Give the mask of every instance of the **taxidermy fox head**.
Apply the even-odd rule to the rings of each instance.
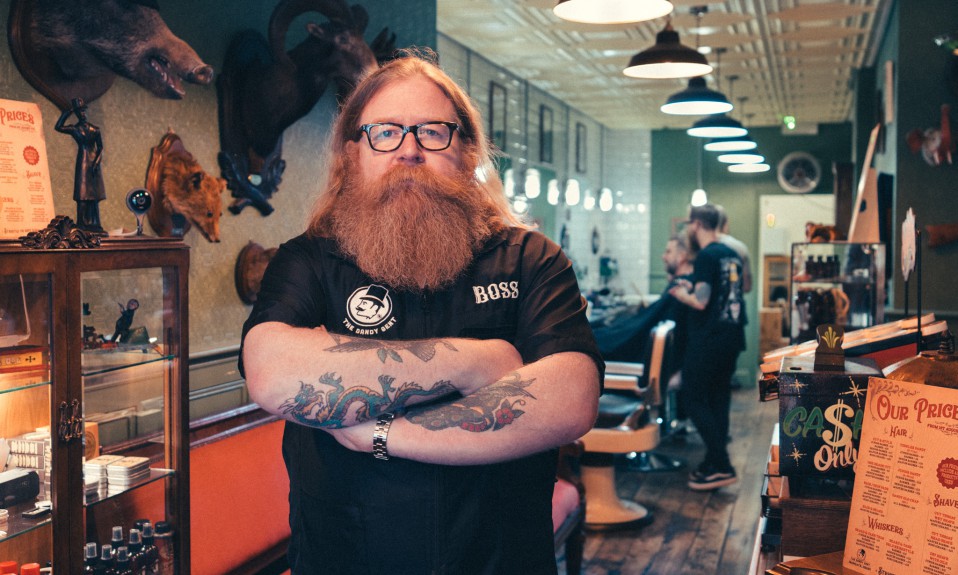
[[[222,213],[221,195],[226,187],[226,181],[221,178],[209,176],[189,153],[172,152],[167,156],[162,173],[162,201],[168,212],[182,214],[188,221],[196,226],[209,242],[219,242],[219,221]]]

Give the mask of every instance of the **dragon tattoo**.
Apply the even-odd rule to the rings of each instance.
[[[376,390],[366,386],[355,386],[348,389],[342,384],[342,377],[336,377],[335,373],[330,372],[319,377],[319,387],[301,381],[300,389],[295,397],[287,399],[280,407],[283,414],[290,415],[299,423],[312,427],[327,428],[344,428],[351,411],[355,410],[355,420],[361,422],[374,418],[387,411],[402,411],[410,400],[415,397],[433,398],[449,394],[456,391],[449,381],[441,380],[433,384],[432,389],[425,389],[417,382],[405,382],[394,388],[395,377],[383,374],[377,377],[381,390]]]

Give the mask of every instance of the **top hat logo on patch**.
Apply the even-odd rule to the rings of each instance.
[[[383,323],[390,315],[392,311],[392,301],[388,289],[380,285],[373,284],[368,286],[359,288],[352,293],[347,303],[347,312],[350,320],[357,325],[365,327],[375,327]]]

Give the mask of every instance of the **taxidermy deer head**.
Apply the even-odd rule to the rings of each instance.
[[[229,209],[235,214],[251,203],[265,216],[273,211],[268,200],[277,188],[285,165],[281,157],[281,141],[284,130],[309,112],[331,84],[335,85],[338,96],[345,96],[362,75],[392,53],[395,37],[384,28],[369,46],[365,41],[364,34],[369,18],[364,8],[358,5],[349,6],[344,0],[281,0],[270,18],[268,41],[252,29],[241,33],[231,42],[218,83],[221,151],[218,161],[235,199]],[[308,37],[288,51],[285,47],[288,27],[297,16],[314,11],[329,19],[324,24],[308,23]]]
[[[8,29],[12,55],[20,72],[33,87],[63,110],[69,109],[71,98],[80,97],[89,104],[108,90],[117,75],[127,77],[160,98],[181,99],[185,93],[183,82],[210,84],[214,70],[202,61],[191,47],[171,32],[161,17],[155,0],[12,0]]]

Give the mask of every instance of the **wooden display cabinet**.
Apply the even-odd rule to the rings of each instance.
[[[40,494],[15,503],[5,502],[9,517],[0,527],[0,561],[51,563],[56,573],[83,573],[83,549],[86,542],[109,543],[111,526],[123,525],[125,539],[135,519],[171,522],[177,574],[190,573],[189,524],[188,357],[188,248],[178,239],[105,239],[99,248],[31,250],[12,242],[0,242],[0,375],[0,435],[10,447],[14,438],[41,439],[48,430],[49,448],[37,471]],[[137,478],[117,478],[84,486],[84,458],[99,455],[148,457],[149,470]],[[34,507],[38,499],[52,501],[52,512],[37,518],[24,518],[21,513]],[[120,319],[132,299],[136,300],[128,332]],[[37,464],[37,460],[20,458],[19,464]]]

